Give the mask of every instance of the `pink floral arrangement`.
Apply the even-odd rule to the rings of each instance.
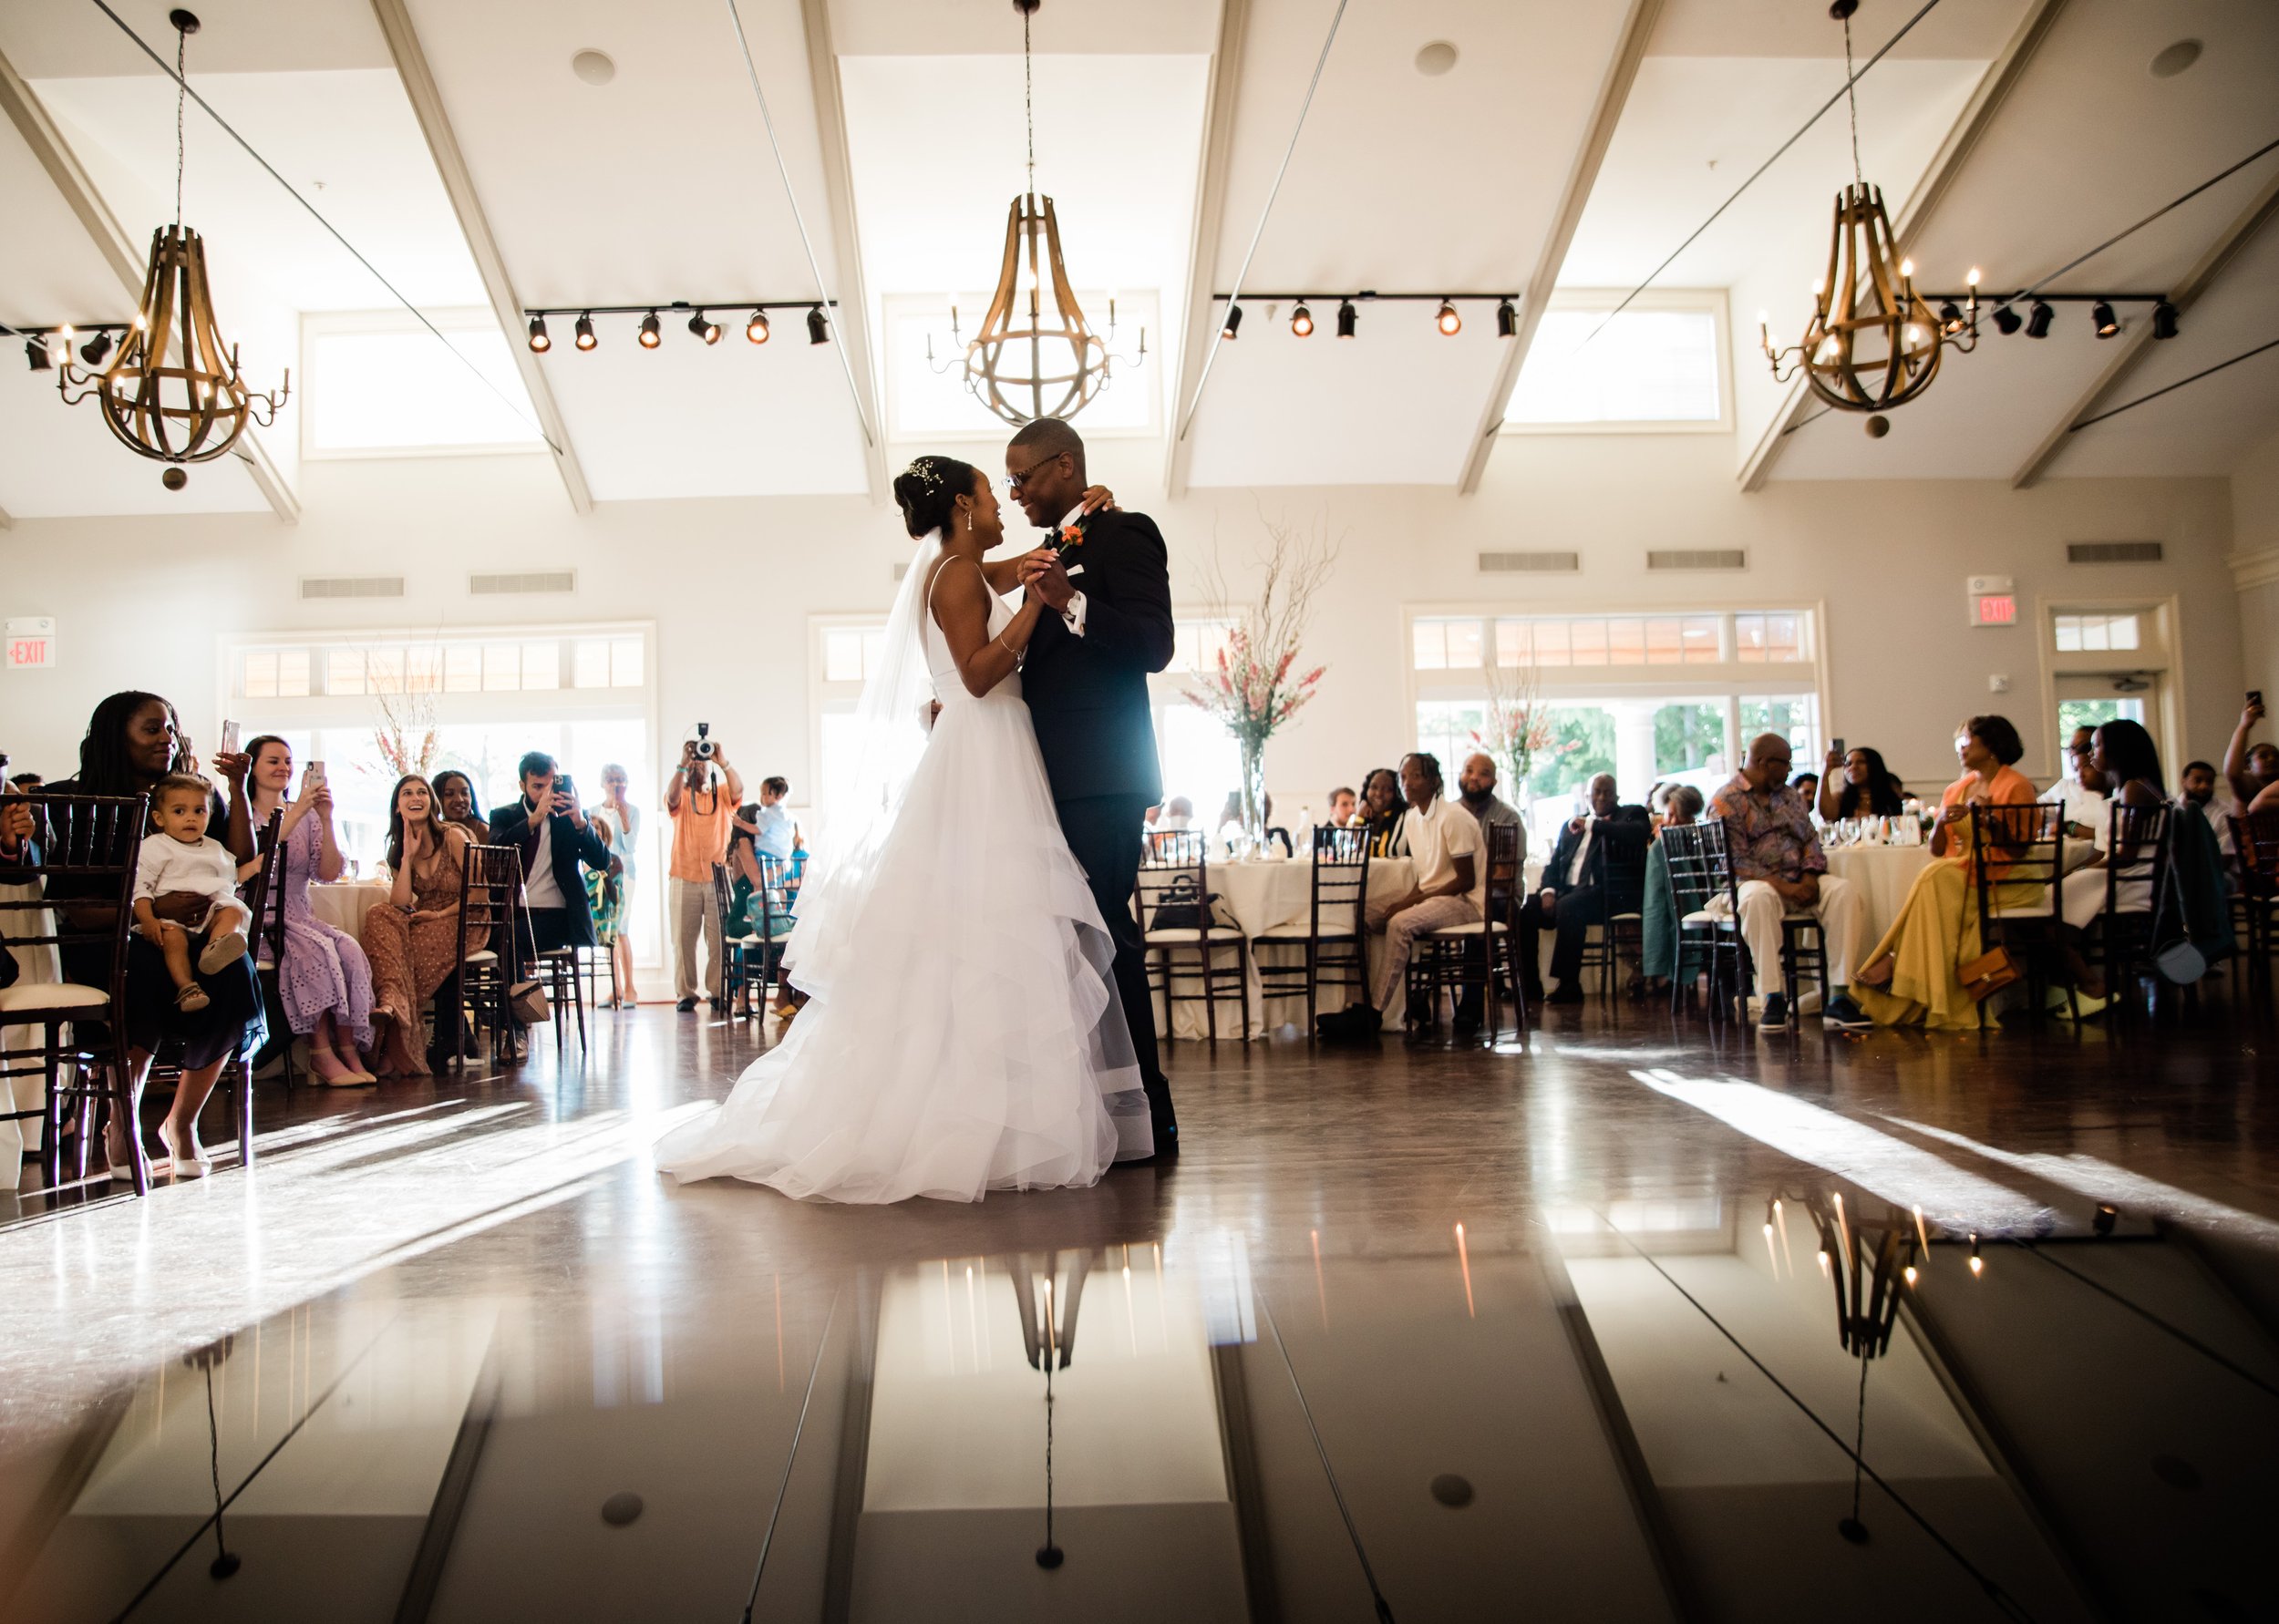
[[[1188,690],[1191,702],[1215,717],[1245,745],[1261,745],[1314,696],[1326,668],[1319,665],[1294,677],[1298,653],[1294,639],[1277,650],[1260,650],[1246,627],[1237,626],[1229,632],[1212,669],[1201,674],[1199,686]]]

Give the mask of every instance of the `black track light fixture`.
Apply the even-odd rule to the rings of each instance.
[[[1499,338],[1511,338],[1516,336],[1518,322],[1517,311],[1509,298],[1499,301],[1496,312],[1496,330]]]
[[[768,341],[770,331],[765,310],[755,309],[745,329],[745,335],[752,344],[764,344]]]
[[[830,342],[829,324],[822,309],[818,305],[810,309],[806,320],[811,345],[820,345]]]
[[[1291,319],[1291,329],[1294,336],[1302,338],[1311,335],[1315,329],[1315,323],[1307,305],[1302,302],[1294,307]]]
[[[1460,315],[1451,302],[1444,298],[1439,308],[1435,320],[1438,330],[1443,336],[1455,336],[1460,332],[1462,324]]]
[[[98,331],[90,336],[87,343],[81,345],[78,352],[83,363],[90,368],[100,366],[113,347],[114,342],[108,331]]]
[[[1335,319],[1335,334],[1340,340],[1349,340],[1356,336],[1357,316],[1354,304],[1348,300],[1341,300]]]
[[[2117,315],[2109,301],[2099,300],[2093,307],[2093,318],[2096,334],[2100,340],[2109,338],[2118,334],[2120,329]]]
[[[653,309],[645,314],[638,328],[638,342],[643,347],[654,350],[661,344],[661,325],[657,313]]]
[[[1962,334],[1966,324],[1964,313],[1954,301],[1947,300],[1939,306],[1938,314],[1942,331],[1948,337]]]
[[[28,338],[25,347],[28,368],[34,372],[53,370],[53,364],[46,344],[40,337]]]
[[[1992,318],[1999,332],[2006,336],[2016,334],[2023,324],[2022,319],[2008,303],[1996,306]]]
[[[2048,303],[2037,299],[2030,308],[2026,326],[2026,336],[2033,339],[2042,339],[2047,337],[2054,319],[2054,312]]]
[[[582,352],[594,349],[598,342],[591,313],[581,313],[573,326],[575,347]]]
[[[1231,303],[1222,324],[1222,338],[1230,342],[1237,340],[1243,315],[1241,306]]]
[[[707,345],[717,344],[722,336],[723,329],[719,324],[711,320],[704,311],[699,310],[691,316],[687,325],[691,334],[698,337]]]
[[[2177,336],[2179,330],[2179,313],[2176,306],[2164,298],[2156,303],[2152,317],[2151,335],[2156,341],[2166,340]]]
[[[532,317],[528,325],[528,346],[532,353],[546,354],[551,348],[551,340],[544,317],[541,315]]]

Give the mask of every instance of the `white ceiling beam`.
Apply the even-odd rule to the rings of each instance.
[[[1215,331],[1215,272],[1222,239],[1243,49],[1249,15],[1249,0],[1222,0],[1219,36],[1211,64],[1193,215],[1181,345],[1178,365],[1162,395],[1167,442],[1165,485],[1170,499],[1181,499],[1187,493],[1192,436],[1181,439],[1177,427],[1189,380],[1201,375]]]
[[[1662,7],[1663,0],[1631,0],[1628,15],[1604,77],[1593,116],[1568,177],[1557,211],[1523,292],[1518,332],[1507,346],[1472,440],[1459,483],[1459,494],[1471,495],[1478,489],[1532,342],[1598,176]]]
[[[592,512],[595,501],[538,356],[521,340],[527,321],[476,188],[404,0],[372,0],[373,8],[486,291],[575,512]]]
[[[2115,348],[2116,353],[2096,380],[2058,419],[2012,478],[2013,488],[2026,488],[2038,482],[2062,450],[2078,423],[2099,411],[2150,354],[2152,342],[2150,321],[2138,320]],[[2216,239],[2201,259],[2169,292],[2169,299],[2181,313],[2189,310],[2243,248],[2279,212],[2279,176],[2274,176]]]
[[[834,324],[838,342],[847,345],[860,415],[877,427],[867,438],[864,459],[869,493],[873,501],[883,501],[890,488],[885,452],[886,428],[872,357],[869,300],[862,270],[844,104],[828,0],[802,0],[801,6],[826,200],[836,252],[840,302]]]
[[[1960,178],[1971,156],[1990,129],[1996,113],[2018,83],[2064,8],[2066,0],[2033,0],[2004,50],[1990,66],[1893,222],[1893,240],[1903,252],[1923,231]],[[1791,429],[1797,426],[1809,390],[1800,374],[1788,385],[1786,396],[1738,474],[1744,493],[1760,490]]]
[[[0,104],[123,290],[129,306],[141,299],[147,264],[40,101],[4,53],[0,53]],[[279,519],[296,523],[301,509],[299,499],[253,428],[247,427],[230,453],[242,462]]]

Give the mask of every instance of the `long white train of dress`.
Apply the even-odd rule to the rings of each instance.
[[[812,996],[780,1044],[749,1066],[719,1109],[672,1130],[655,1147],[657,1167],[683,1182],[726,1176],[769,1186],[797,1198],[886,1204],[915,1196],[973,1201],[987,1191],[1091,1185],[1117,1160],[1151,1153],[1150,1119],[1112,974],[1112,944],[1057,817],[1017,673],[978,698],[968,694],[930,613],[922,636],[943,708],[870,876],[835,888],[817,912],[804,905],[787,951],[787,973]],[[811,988],[799,971],[807,959],[827,961],[829,973]],[[994,636],[1012,617],[997,601],[989,626]]]

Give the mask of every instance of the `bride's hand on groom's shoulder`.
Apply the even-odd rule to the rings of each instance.
[[[1118,512],[1122,511],[1116,502],[1111,488],[1095,484],[1085,490],[1080,507],[1080,514],[1088,514],[1100,510]]]

